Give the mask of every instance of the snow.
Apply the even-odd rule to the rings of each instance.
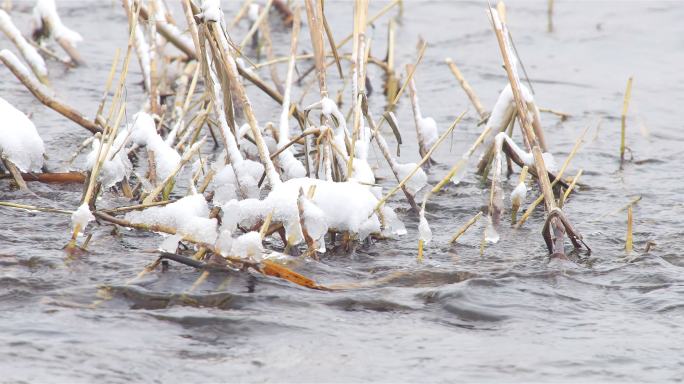
[[[334,182],[308,178],[299,178],[286,181],[276,186],[264,200],[248,199],[239,202],[239,222],[246,227],[253,227],[266,217],[269,213],[273,212],[272,221],[283,223],[286,231],[287,238],[296,244],[302,241],[302,237],[297,202],[300,188],[307,194],[310,187],[315,186],[315,192],[311,200],[324,214],[329,229],[339,231],[347,231],[358,236],[361,241],[371,233],[379,233],[381,229],[378,216],[373,213],[378,200],[367,187],[353,181],[343,182]]]
[[[262,243],[260,233],[252,231],[242,235],[232,241],[231,255],[244,258],[260,258],[264,250]]]
[[[216,241],[217,233],[217,219],[208,219],[209,211],[208,205],[203,195],[199,194],[195,194],[183,198],[175,202],[162,207],[152,207],[139,211],[130,212],[125,215],[125,219],[134,223],[152,225],[161,225],[175,228],[180,235],[186,236],[196,241],[212,244]]]
[[[156,126],[152,117],[148,114],[142,111],[135,114],[133,118],[134,122],[130,128],[131,138],[137,145],[145,146],[154,153],[154,157],[158,182],[162,181],[172,174],[181,158],[177,151],[167,144],[156,131]]]
[[[18,167],[20,171],[25,172],[35,171],[39,172],[43,164],[43,158],[45,151],[43,141],[39,135],[33,123],[25,114],[17,109],[4,99],[0,97],[0,118],[2,122],[0,125],[0,154],[8,159]]]
[[[394,211],[394,210],[384,205],[382,208],[383,226],[382,234],[386,236],[401,236],[407,233],[405,226]]]
[[[82,36],[77,32],[70,29],[63,24],[60,17],[57,12],[56,5],[54,0],[38,0],[33,11],[34,20],[39,29],[43,24],[43,20],[47,21],[51,29],[51,34],[54,39],[65,39],[74,47],[83,40]]]
[[[299,199],[302,209],[304,225],[309,236],[319,242],[328,231],[328,225],[325,217],[325,213],[312,201],[305,195],[301,195]]]
[[[127,155],[127,151],[123,149],[127,141],[128,131],[123,131],[118,134],[102,167],[98,176],[104,187],[108,188],[114,185],[130,175],[132,170],[132,165]],[[96,138],[92,142],[92,147],[91,151],[88,155],[86,162],[86,169],[92,170],[97,160],[100,144],[100,140]]]
[[[421,209],[418,228],[419,234],[419,239],[422,240],[424,244],[428,244],[432,238],[432,233],[428,222],[425,217],[425,212]]]
[[[31,75],[29,71],[15,55],[10,51],[6,49],[2,49],[4,50],[0,50],[0,57],[1,57],[10,62],[10,64],[18,70],[20,74],[28,78],[31,78]],[[42,88],[42,90],[49,94],[51,92],[46,88]]]
[[[228,229],[224,229],[222,226],[219,234],[214,246],[217,251],[223,256],[227,256],[230,254],[233,244],[232,231]]]
[[[524,182],[520,182],[516,187],[511,193],[511,200],[513,204],[513,205],[520,206],[524,201],[526,197],[527,192],[527,188]]]
[[[202,11],[200,15],[205,21],[222,22],[223,18],[223,13],[220,4],[220,0],[203,0],[200,7]]]
[[[253,23],[257,21],[259,16],[259,5],[255,3],[251,3],[249,6],[248,11],[248,16],[249,20]]]
[[[438,130],[436,121],[431,117],[425,117],[418,120],[418,128],[423,139],[423,142],[425,146],[425,150],[429,150],[434,144],[438,138]]]
[[[16,44],[22,55],[34,71],[39,77],[47,77],[48,75],[46,64],[42,57],[33,46],[28,43],[21,33],[13,23],[10,16],[5,11],[0,9],[0,29]]]
[[[406,187],[410,193],[414,195],[422,189],[427,183],[428,179],[426,174],[421,167],[416,172],[405,184]],[[404,164],[398,163],[394,165],[400,180],[402,180],[407,176],[417,167],[417,163],[408,163]]]
[[[78,227],[81,232],[87,227],[88,223],[95,220],[95,218],[91,212],[87,203],[83,203],[77,210],[73,212],[71,218],[72,222],[72,226],[74,229]]]
[[[521,148],[504,132],[500,132],[495,138],[497,150],[499,152],[504,140],[506,141],[516,154],[523,160],[524,164],[531,168],[535,166],[534,161],[534,155],[530,152],[526,152]],[[542,157],[546,166],[547,170],[554,172],[557,168],[554,158],[552,154],[548,152],[542,153]]]
[[[176,252],[178,247],[178,243],[182,240],[182,236],[177,234],[175,235],[170,235],[165,238],[162,242],[159,247],[159,250],[165,252],[174,253]]]

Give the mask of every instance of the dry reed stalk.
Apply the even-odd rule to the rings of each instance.
[[[568,189],[564,192],[561,200],[564,202],[566,201],[570,194],[574,189],[577,183],[583,172],[583,169],[580,169],[574,177],[569,185]]]
[[[32,78],[20,68],[14,65],[12,58],[8,58],[4,55],[0,55],[0,60],[29,91],[43,104],[71,120],[86,129],[92,133],[102,132],[101,122],[98,118],[96,123],[88,119],[82,114],[75,109],[65,104],[52,95],[52,92],[43,85]]]
[[[319,11],[321,18],[323,27],[325,31],[331,50],[333,56],[339,73],[340,79],[344,79],[344,76],[338,52],[331,29],[327,21],[324,10],[324,5],[323,0],[318,0],[318,8],[321,10]],[[366,14],[367,12],[367,5],[366,7]],[[368,0],[362,0],[363,2]]]
[[[154,25],[155,31],[182,52],[190,59],[196,59],[197,57],[194,47],[189,45],[171,28],[166,20],[154,20],[154,13],[152,10],[148,11],[145,6],[141,4],[138,0],[134,0],[134,2],[139,8],[140,19],[144,21],[151,21]],[[156,34],[151,36],[151,38],[156,39]]]
[[[554,4],[554,0],[548,0],[547,5],[547,32],[551,33],[554,30],[553,19]]]
[[[624,161],[624,157],[626,145],[625,146],[626,136],[626,123],[627,113],[629,105],[631,98],[631,92],[633,80],[633,77],[629,77],[627,82],[626,89],[624,96],[623,105],[621,116],[621,130],[620,153],[620,167],[622,168]]]
[[[85,180],[85,173],[73,171],[71,172],[40,173],[22,173],[20,174],[23,180],[29,182],[56,183],[83,183]],[[4,175],[0,175],[0,179],[4,179],[8,176]]]
[[[101,116],[106,102],[107,97],[110,91],[114,76],[116,73],[116,68],[119,60],[121,49],[116,47],[114,56],[106,82],[102,97],[95,116]]]
[[[0,206],[17,209],[31,211],[36,211],[52,213],[57,213],[70,215],[74,212],[68,210],[64,210],[55,208],[46,207],[42,207],[30,205],[20,204],[8,202],[0,202]]]
[[[234,28],[237,24],[247,13],[251,4],[254,0],[245,0],[241,7],[227,27],[228,30],[233,30]]]
[[[30,190],[22,177],[20,172],[16,165],[3,154],[0,160],[5,168],[9,171],[20,190],[30,192]]]
[[[473,105],[482,120],[486,120],[488,113],[484,107],[476,94],[470,85],[464,77],[459,69],[456,65],[451,58],[448,58],[445,60],[451,71],[456,78],[459,83]]]
[[[395,53],[396,31],[396,22],[392,18],[388,24],[387,53],[385,61],[386,63],[385,74],[386,72],[385,92],[388,102],[392,101],[395,98],[398,91],[399,81],[395,72]]]
[[[570,238],[576,248],[580,246],[578,242],[582,241],[581,235],[574,230],[563,214],[561,209],[557,207],[538,139],[528,117],[528,111],[520,90],[519,79],[512,66],[505,31],[505,24],[499,19],[497,14],[490,8],[491,19],[504,62],[518,113],[518,117],[529,146],[534,158],[534,164],[537,172],[539,185],[543,193],[548,215],[544,228],[543,236],[549,252],[552,256],[565,257],[564,242],[566,231],[570,232]]]
[[[414,118],[414,122],[419,145],[419,153],[421,157],[424,156],[428,149],[426,145],[425,140],[423,136],[420,128],[422,117],[418,100],[417,91],[415,86],[415,82],[413,78],[411,78],[408,83],[409,85],[409,91],[413,114]],[[410,63],[407,67],[407,72],[411,73],[411,68]],[[428,165],[431,160],[432,159],[428,160]]]
[[[238,98],[241,102],[243,107],[243,111],[246,117],[259,154],[260,159],[266,171],[269,182],[272,186],[278,185],[281,181],[270,158],[264,139],[258,127],[257,120],[243,85],[238,81],[238,73],[234,70],[237,66],[231,52],[228,48],[225,38],[225,31],[219,31],[220,27],[215,23],[208,23],[209,30],[211,31],[211,35],[216,43],[221,45],[226,54],[223,58],[222,63],[225,74],[234,88]],[[224,93],[228,90],[224,89]]]
[[[271,35],[271,29],[268,20],[268,18],[261,23],[260,27],[260,32],[263,37],[265,44],[267,59],[271,60],[275,57],[273,50],[273,43]],[[280,93],[284,93],[284,88],[282,82],[278,73],[276,65],[270,65],[269,67],[271,79],[275,87]]]
[[[397,182],[401,182],[397,168],[397,163],[390,153],[389,148],[384,138],[377,128],[371,112],[366,103],[363,109],[364,113],[371,130],[371,132],[383,156],[386,160]],[[419,214],[419,209],[415,201],[415,197],[410,193],[405,185],[402,185],[401,188],[409,204],[416,214]]]
[[[627,253],[631,253],[633,249],[633,209],[631,204],[627,211],[627,230],[625,244],[625,250]]]
[[[379,210],[386,201],[403,186],[404,186],[409,179],[426,163],[432,154],[439,146],[443,141],[453,130],[462,119],[465,115],[467,111],[462,112],[450,126],[437,140],[430,149],[421,160],[400,182],[400,183],[387,193],[383,198],[379,200],[370,216]]]
[[[243,39],[239,46],[239,51],[243,51],[246,46],[247,42],[252,38],[259,28],[259,27],[263,22],[267,22],[266,18],[273,2],[273,0],[268,0],[254,23]]]
[[[475,224],[482,215],[484,213],[481,211],[471,218],[462,226],[459,229],[452,237],[449,241],[450,244],[456,242],[471,226]]]

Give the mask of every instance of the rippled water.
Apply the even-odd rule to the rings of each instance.
[[[0,227],[0,382],[164,382],[271,381],[283,382],[430,381],[554,381],[682,381],[684,377],[684,286],[682,248],[682,126],[684,42],[684,7],[678,2],[556,2],[553,33],[547,33],[546,1],[510,1],[508,11],[510,28],[541,106],[572,114],[566,122],[545,113],[543,119],[549,145],[559,161],[566,157],[583,128],[591,126],[583,147],[571,165],[570,175],[583,168],[582,189],[567,202],[566,211],[595,252],[579,263],[549,261],[540,233],[543,217],[538,211],[520,231],[502,227],[500,244],[488,246],[480,256],[481,225],[472,229],[454,246],[445,245],[452,234],[487,202],[488,191],[481,180],[470,173],[459,187],[451,186],[428,203],[428,215],[434,234],[423,264],[416,263],[416,217],[402,214],[410,233],[401,239],[360,246],[351,254],[326,254],[320,262],[297,260],[290,267],[340,291],[314,292],[266,276],[212,274],[194,293],[187,292],[200,273],[177,264],[127,285],[155,256],[160,237],[130,230],[113,236],[111,225],[95,226],[88,254],[70,259],[61,249],[68,239],[68,216],[1,209]],[[416,77],[424,113],[434,117],[443,129],[470,104],[443,61],[451,56],[489,108],[506,81],[483,2],[407,2],[398,32],[398,64],[412,63],[419,34],[430,44]],[[68,71],[54,63],[49,64],[55,90],[83,112],[95,112],[115,48],[125,48],[126,19],[117,1],[58,2],[65,23],[85,35],[80,50],[89,66]],[[4,68],[0,69],[0,95],[31,114],[46,143],[50,169],[60,170],[87,132],[37,103]],[[80,186],[30,185],[39,197],[30,197],[1,183],[0,200],[75,209],[81,194]],[[437,181],[480,133],[473,111],[437,155],[430,180]],[[627,77],[635,76],[627,142],[635,159],[620,172],[618,164],[619,116]],[[346,2],[326,2],[326,9],[338,40],[351,31],[351,4]],[[402,162],[417,159],[410,106],[403,99],[398,112],[403,132]],[[628,259],[623,251],[627,213],[617,211],[637,195],[643,198],[634,208],[635,250]],[[137,65],[133,65],[128,88],[129,114],[137,109],[142,98]],[[276,119],[278,106],[251,89],[261,120]],[[387,16],[375,25],[372,55],[384,57]],[[290,36],[274,17],[274,40],[284,54]],[[28,27],[28,4],[19,2],[13,15],[25,32]],[[378,91],[370,99],[378,112],[385,104]],[[381,74],[373,67],[372,83],[381,90]],[[125,204],[124,200],[106,196],[101,205]],[[241,4],[224,2],[230,16]],[[249,26],[241,24],[234,34],[242,37]],[[504,186],[510,192],[517,176]],[[645,253],[649,240],[656,246]],[[406,206],[398,197],[394,206]]]

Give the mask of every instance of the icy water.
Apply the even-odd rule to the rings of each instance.
[[[546,113],[542,116],[549,146],[561,163],[585,127],[591,127],[568,175],[583,169],[582,188],[567,201],[566,212],[595,252],[580,263],[549,261],[540,233],[543,217],[539,210],[520,231],[509,229],[506,212],[499,243],[480,250],[483,227],[477,224],[453,246],[446,245],[452,233],[487,204],[488,188],[470,171],[461,186],[451,186],[428,203],[428,215],[434,235],[422,264],[417,263],[417,219],[410,214],[401,214],[410,232],[404,237],[359,247],[353,254],[326,254],[320,262],[294,261],[290,266],[326,285],[346,288],[331,292],[310,291],[277,279],[246,275],[213,275],[192,293],[187,292],[200,273],[173,263],[166,272],[157,271],[132,284],[126,284],[154,259],[160,236],[125,230],[113,235],[111,225],[94,226],[89,254],[71,258],[61,250],[68,239],[69,216],[0,209],[0,382],[571,382],[684,381],[684,287],[682,170],[684,79],[681,70],[684,63],[684,6],[679,2],[590,2],[556,1],[553,33],[547,32],[546,1],[512,1],[507,5],[510,28],[540,105],[571,114],[566,122]],[[419,35],[430,44],[416,76],[424,114],[434,116],[442,130],[468,107],[470,114],[435,156],[439,164],[431,169],[431,182],[438,180],[480,133],[474,111],[443,60],[451,56],[489,109],[506,82],[496,42],[485,13],[486,2],[407,2],[397,30],[398,65],[414,62]],[[58,1],[64,23],[79,31],[86,40],[78,47],[89,66],[67,71],[53,61],[50,76],[59,95],[90,116],[95,112],[115,49],[126,47],[126,17],[117,1]],[[31,115],[45,141],[51,170],[60,170],[87,132],[38,103],[5,68],[0,68],[0,95]],[[1,181],[0,200],[75,209],[81,194],[80,186],[30,184],[40,198],[9,190],[7,181]],[[621,172],[618,165],[620,114],[626,79],[632,74],[635,80],[628,122],[628,144],[634,159]],[[402,99],[398,112],[403,136],[402,161],[418,159],[409,100]],[[352,31],[351,3],[327,1],[326,9],[337,40]],[[623,251],[627,213],[619,210],[637,195],[643,198],[634,207],[635,250],[629,256]],[[141,94],[139,68],[133,61],[128,89],[129,115],[139,109]],[[280,108],[250,87],[261,121],[275,120]],[[374,26],[372,55],[384,57],[388,15]],[[371,80],[376,91],[369,99],[378,116],[384,105],[381,74],[373,67]],[[287,50],[289,34],[275,16],[272,20],[275,43]],[[25,33],[28,28],[28,4],[19,2],[12,16]],[[128,203],[106,194],[101,206]],[[228,20],[241,4],[224,2]],[[233,33],[239,42],[249,26],[242,24]],[[504,184],[507,194],[516,183],[517,174]],[[391,204],[406,208],[398,196]],[[373,3],[371,15],[384,4]],[[647,241],[656,245],[645,253]],[[2,36],[0,47],[10,47]]]

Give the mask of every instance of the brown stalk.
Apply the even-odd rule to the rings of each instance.
[[[543,193],[548,216],[542,233],[546,242],[549,252],[552,256],[565,257],[564,240],[566,230],[571,231],[571,239],[576,247],[580,246],[578,242],[582,240],[581,235],[575,231],[564,216],[561,210],[557,207],[540,146],[532,126],[528,119],[528,111],[519,87],[519,80],[512,66],[504,32],[505,24],[498,19],[498,15],[490,8],[491,19],[504,62],[518,112],[518,118],[531,151],[534,157],[534,163],[538,176],[539,186]]]
[[[51,92],[42,84],[29,77],[22,69],[15,66],[11,60],[0,54],[0,60],[14,75],[40,102],[88,130],[92,133],[102,132],[102,122],[98,119],[97,123],[88,119],[82,114],[73,108],[63,103],[53,96]]]

